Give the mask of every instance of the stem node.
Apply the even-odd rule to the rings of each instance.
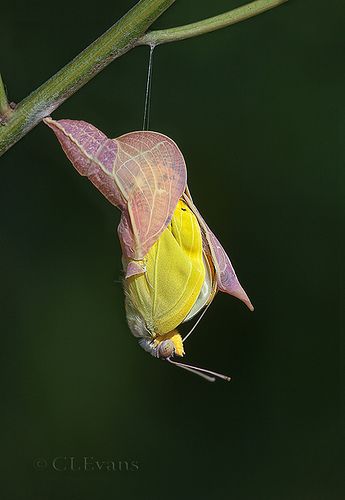
[[[256,0],[231,11],[202,21],[179,27],[145,33],[149,26],[176,0],[140,0],[126,15],[63,68],[16,106],[8,103],[4,86],[0,75],[0,125],[7,125],[0,128],[0,157],[5,152],[52,112],[116,58],[122,55],[137,45],[148,44],[152,49],[157,45],[196,36],[225,27],[261,13],[283,3],[288,0]]]
[[[7,120],[8,120],[13,112],[13,109],[11,108],[11,104],[9,104],[7,98],[4,84],[0,73],[0,125],[6,125]]]

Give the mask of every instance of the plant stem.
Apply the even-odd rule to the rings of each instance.
[[[288,0],[257,0],[226,13],[202,21],[171,29],[154,31],[144,34],[147,29],[175,0],[141,0],[114,25],[58,72],[27,97],[12,111],[7,102],[5,91],[0,76],[0,116],[2,124],[0,128],[0,156],[4,153],[67,99],[103,69],[112,61],[137,45],[147,44],[152,46],[196,36],[225,27],[261,13],[283,3]]]
[[[2,78],[0,73],[0,123],[4,120],[8,113],[10,108],[8,103],[5,89]]]
[[[257,0],[239,7],[235,9],[219,15],[197,22],[169,29],[153,31],[147,33],[137,40],[136,45],[146,45],[155,46],[160,44],[182,40],[200,35],[226,27],[264,12],[288,1],[289,0]]]
[[[132,48],[137,40],[146,30],[175,0],[141,0],[114,25],[63,68],[21,102],[5,123],[0,129],[0,156],[68,98],[91,79],[112,61]]]

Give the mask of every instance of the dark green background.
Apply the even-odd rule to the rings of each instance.
[[[339,500],[345,497],[343,449],[345,432],[343,404],[344,380],[341,353],[341,314],[340,287],[341,171],[344,167],[345,2],[341,1],[290,0],[286,5],[225,30],[158,48],[154,55],[151,128],[170,135],[182,149],[188,164],[190,188],[199,207],[231,256],[239,276],[257,310],[251,314],[238,300],[219,294],[197,331],[186,344],[188,361],[233,375],[232,383],[209,383],[154,359],[139,348],[129,332],[124,315],[119,245],[115,233],[120,214],[84,179],[78,176],[63,154],[52,132],[41,124],[1,159],[1,176],[1,470],[3,499],[151,499]],[[11,99],[18,102],[79,52],[132,6],[135,1],[73,0],[61,3],[42,1],[10,1],[1,6],[1,69]],[[55,112],[52,116],[90,121],[112,137],[141,128],[148,49],[140,47],[117,60]],[[234,1],[178,1],[155,25],[174,26],[216,14],[243,3]],[[139,472],[53,471],[50,460],[58,456],[139,461]],[[48,460],[48,470],[35,470],[33,461],[40,457]]]

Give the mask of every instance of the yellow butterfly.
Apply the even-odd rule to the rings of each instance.
[[[130,277],[124,280],[127,316],[130,327],[135,336],[142,337],[141,345],[152,353],[156,350],[158,357],[169,357],[161,356],[163,347],[171,344],[163,342],[168,339],[172,342],[175,353],[180,356],[184,354],[181,336],[175,330],[179,324],[195,315],[204,304],[195,305],[204,284],[205,303],[212,289],[211,280],[211,270],[204,262],[205,258],[203,254],[201,232],[196,217],[183,200],[179,200],[171,221],[169,225],[149,251],[142,262],[147,271],[143,274]]]
[[[214,297],[217,290],[216,273],[210,257],[204,249],[202,231],[197,218],[189,207],[181,198],[177,204],[170,223],[140,264],[147,271],[143,274],[132,276],[124,280],[124,287],[126,298],[126,311],[128,323],[133,335],[139,338],[139,345],[153,356],[167,360],[181,367],[196,373],[211,381],[216,377],[231,380],[227,376],[211,371],[177,362],[172,360],[173,356],[184,356],[183,338],[176,329],[180,324],[194,317],[202,309],[210,304]],[[124,259],[124,269],[130,263]],[[187,338],[195,327],[184,337]]]
[[[187,186],[186,166],[182,153],[170,138],[155,132],[132,132],[115,139],[110,139],[92,125],[82,121],[66,120],[55,121],[48,117],[44,122],[53,129],[66,154],[80,174],[87,176],[112,204],[120,208],[122,213],[118,231],[123,257],[125,302],[129,327],[141,346],[154,356],[168,361],[213,381],[217,377],[229,380],[227,376],[174,361],[174,356],[184,356],[183,342],[191,334],[219,290],[239,298],[253,311],[251,303],[239,282],[227,254],[194,205]],[[197,315],[202,310],[204,310],[193,327],[183,340],[176,327]]]

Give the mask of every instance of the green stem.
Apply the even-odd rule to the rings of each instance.
[[[27,97],[12,111],[8,105],[4,88],[0,78],[0,118],[3,113],[2,125],[0,129],[0,156],[38,124],[43,118],[47,116],[104,68],[112,61],[137,45],[147,44],[152,46],[196,36],[225,27],[261,13],[283,3],[288,0],[257,0],[226,13],[202,21],[179,27],[165,30],[154,31],[144,34],[147,29],[175,0],[141,0],[122,18],[106,32],[57,73]],[[6,106],[6,112],[1,112]]]
[[[136,43],[136,45],[148,45],[155,46],[160,44],[182,40],[200,35],[223,28],[257,15],[288,1],[286,0],[257,0],[239,7],[235,9],[219,15],[197,22],[174,28],[149,32],[142,36]]]
[[[62,103],[91,79],[112,61],[132,48],[137,40],[147,29],[175,0],[141,0],[112,27],[51,78],[22,101],[0,129],[0,156],[25,135],[43,119],[55,110]]]
[[[0,123],[4,120],[8,113],[10,108],[8,103],[5,89],[2,78],[0,73]]]

